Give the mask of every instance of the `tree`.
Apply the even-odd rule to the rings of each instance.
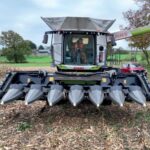
[[[4,46],[3,51],[4,57],[5,55],[7,59],[11,62],[19,63],[24,62],[25,62],[26,58],[25,60],[25,55],[29,55],[31,53],[31,49],[29,45],[29,42],[25,41],[19,34],[15,32],[10,30],[11,31],[3,32],[1,33],[0,40],[0,45]]]
[[[41,44],[38,48],[38,50],[44,50],[44,48]]]
[[[26,40],[26,41],[31,49],[33,50],[37,49],[37,45],[31,41],[30,40]]]
[[[131,29],[144,26],[149,25],[150,19],[150,1],[148,0],[135,0],[139,6],[140,6],[138,10],[134,11],[135,10],[128,10],[127,12],[123,13],[124,16],[127,20],[129,24],[129,27],[128,25],[127,29]],[[131,37],[129,40],[131,46],[132,44],[132,47],[134,47],[138,49],[141,49],[146,59],[148,65],[149,63],[150,65],[150,62],[149,57],[150,57],[148,52],[147,49],[150,45],[150,35],[148,32],[147,34],[136,36],[138,37]]]

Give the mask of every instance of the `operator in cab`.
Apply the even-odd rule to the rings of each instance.
[[[87,63],[87,59],[85,50],[85,46],[83,42],[83,39],[81,38],[78,40],[77,41],[74,45],[74,52],[72,52],[76,55],[74,57],[78,58],[77,59],[77,63],[86,64]]]

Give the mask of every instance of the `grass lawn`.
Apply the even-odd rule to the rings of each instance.
[[[51,58],[50,56],[28,56],[26,57],[27,63],[9,63],[7,59],[6,58],[1,56],[0,59],[0,63],[3,63],[8,64],[15,67],[32,67],[36,66],[40,67],[45,66],[50,66]]]
[[[131,54],[120,54],[120,60],[125,61],[130,61],[131,59]],[[142,57],[141,59],[141,53],[140,52],[136,54],[136,57],[137,61],[141,61]],[[119,58],[119,54],[114,54],[113,58],[115,59],[116,57],[118,59]],[[112,58],[110,57],[109,55],[108,59]]]
[[[51,58],[50,56],[31,56],[33,55],[29,56],[26,57],[27,63],[12,63],[8,62],[8,61],[5,57],[1,56],[0,57],[0,64],[6,64],[10,65],[14,67],[39,67],[50,66]],[[121,53],[120,58],[123,62],[122,63],[125,61],[126,63],[126,61],[130,61],[131,59],[131,55],[129,54],[122,54]],[[145,64],[147,63],[142,61],[142,63],[141,61],[141,53],[137,53],[136,57],[138,62],[143,64]],[[149,73],[150,71],[150,67],[149,67],[146,65],[143,66],[148,70]],[[109,56],[108,59],[110,58]]]

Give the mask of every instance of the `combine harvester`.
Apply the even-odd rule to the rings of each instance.
[[[123,107],[125,100],[131,100],[140,104],[146,107],[146,101],[150,100],[150,86],[147,79],[144,74],[132,73],[125,74],[118,71],[119,69],[107,66],[106,62],[107,48],[108,44],[114,46],[116,40],[124,39],[133,36],[150,33],[150,28],[149,26],[129,31],[121,31],[114,33],[107,32],[108,30],[114,22],[116,20],[103,20],[90,18],[70,17],[62,17],[58,18],[42,18],[45,23],[51,28],[51,31],[45,32],[43,43],[48,43],[48,35],[51,34],[51,47],[50,49],[52,58],[52,62],[57,68],[57,72],[51,73],[44,71],[25,71],[11,72],[7,74],[5,79],[0,86],[0,93],[1,105],[16,100],[25,100],[26,105],[30,104],[38,100],[46,100],[51,107],[63,99],[68,99],[73,106],[77,106],[82,100],[86,101],[90,100],[98,108],[102,103],[113,102]]]

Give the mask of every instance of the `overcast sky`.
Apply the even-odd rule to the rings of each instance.
[[[19,0],[0,0],[0,32],[2,31],[13,30],[21,35],[25,39],[31,40],[37,44],[38,45],[40,45],[43,37],[43,33],[49,29],[46,24],[42,21],[40,17],[51,17],[74,16],[78,16],[91,17],[103,19],[116,19],[116,21],[109,31],[113,32],[119,30],[119,26],[121,25],[126,26],[127,23],[123,18],[122,12],[124,12],[130,9],[136,9],[137,7],[134,1],[132,0],[73,0]],[[119,42],[118,43],[118,47],[122,46],[127,49],[127,43],[126,45],[125,41],[121,41]]]

